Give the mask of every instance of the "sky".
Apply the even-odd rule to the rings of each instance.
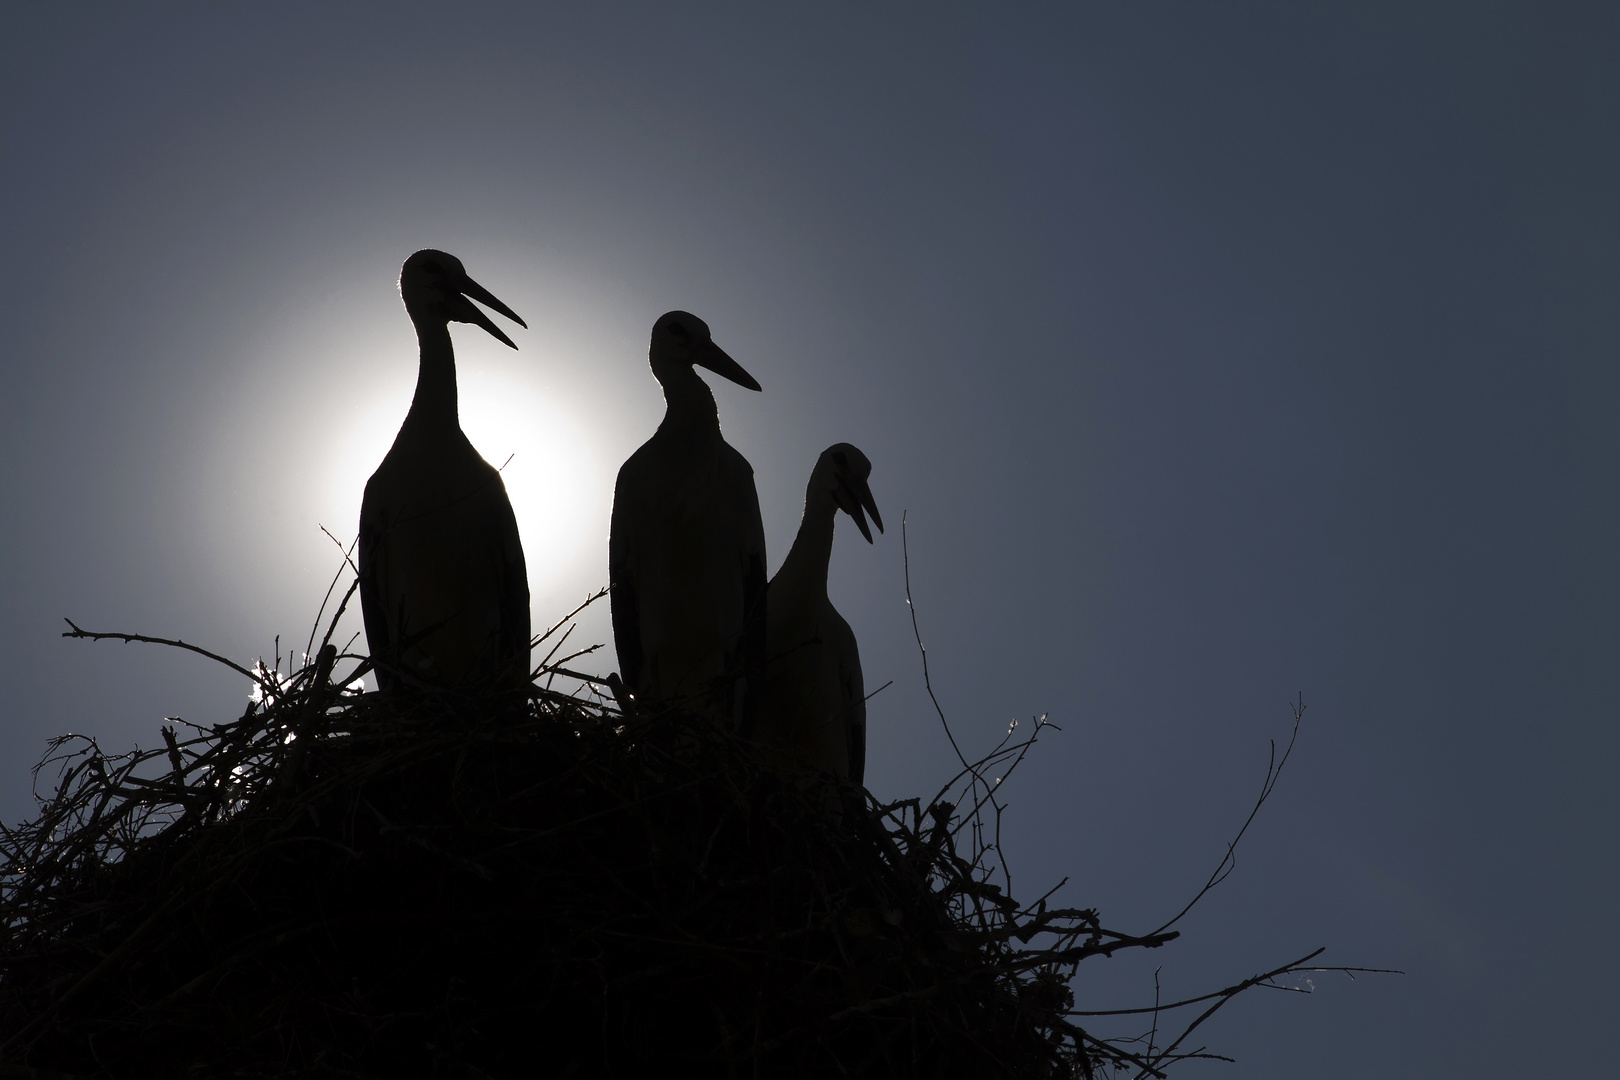
[[[1619,529],[1620,11],[1607,5],[1462,3],[990,5],[25,4],[0,0],[0,320],[0,817],[29,816],[30,769],[53,734],[86,732],[111,751],[154,742],[165,715],[212,723],[241,713],[241,677],[171,649],[62,640],[63,623],[186,639],[241,661],[301,648],[340,558],[332,539],[354,537],[362,487],[402,420],[415,378],[415,340],[394,283],[407,254],[438,246],[529,322],[514,353],[472,326],[455,333],[464,429],[507,479],[527,552],[535,624],[550,624],[604,582],[613,475],[663,415],[645,346],[658,313],[690,309],[765,387],[758,395],[713,378],[725,436],[754,464],[772,570],[789,549],[815,457],[834,441],[861,447],[888,531],[871,546],[840,524],[829,592],[859,638],[871,700],[867,783],[883,799],[932,794],[955,762],[925,690],[906,599],[900,521],[908,520],[911,587],[938,697],[964,750],[988,750],[1017,718],[1058,724],[1005,786],[1004,846],[1018,892],[1099,908],[1110,927],[1151,930],[1194,894],[1247,814],[1298,693],[1308,705],[1294,759],[1239,851],[1237,870],[1157,953],[1092,962],[1074,988],[1093,1007],[1137,1004],[1212,989],[1326,946],[1323,963],[1404,969],[1405,976],[1315,976],[1313,996],[1252,990],[1203,1029],[1205,1044],[1241,1063],[1191,1065],[1184,1075],[1298,1078],[1592,1076],[1612,1070],[1620,748],[1615,723]],[[591,610],[574,639],[610,643],[606,610]]]

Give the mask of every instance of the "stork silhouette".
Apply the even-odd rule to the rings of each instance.
[[[469,277],[459,259],[431,248],[414,253],[403,265],[398,287],[420,343],[419,375],[410,410],[389,452],[365,487],[360,519],[359,566],[361,604],[368,641],[381,690],[411,683],[462,685],[487,680],[521,681],[527,674],[529,643],[529,596],[525,562],[516,522],[499,472],[481,457],[460,428],[455,363],[449,322],[473,323],[514,349],[516,345],[474,304],[475,300],[526,328],[522,318]]]
[[[617,475],[611,525],[609,563],[613,628],[623,681],[641,708],[679,702],[718,711],[740,730],[750,727],[757,708],[765,651],[766,586],[764,537],[752,468],[745,458],[722,438],[714,395],[693,368],[696,364],[757,392],[760,384],[714,342],[707,324],[690,312],[670,311],[657,320],[650,335],[649,362],[666,398],[666,414],[655,434],[626,461]]]
[[[827,580],[836,514],[841,509],[852,517],[869,544],[874,541],[862,511],[869,513],[881,533],[883,524],[867,482],[872,466],[861,450],[842,442],[822,451],[808,481],[803,518],[792,548],[768,587],[767,665],[758,736],[812,767],[861,783],[864,779],[866,732],[864,683],[856,637],[827,597]]]

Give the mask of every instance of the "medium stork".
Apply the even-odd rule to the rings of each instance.
[[[420,344],[419,375],[411,407],[389,452],[366,485],[360,517],[359,578],[365,628],[380,688],[388,690],[406,680],[444,685],[467,684],[488,679],[519,680],[526,675],[529,651],[529,596],[525,562],[516,521],[499,472],[481,457],[460,428],[454,353],[448,323],[474,323],[510,347],[517,346],[474,304],[475,300],[526,328],[522,318],[468,276],[460,260],[439,250],[421,250],[403,264],[398,287]]]
[[[859,783],[864,780],[866,725],[864,682],[855,635],[828,599],[827,578],[837,510],[850,514],[868,543],[874,541],[862,511],[869,512],[880,533],[883,524],[867,482],[872,466],[861,450],[842,442],[822,451],[808,482],[802,523],[790,552],[768,586],[767,670],[758,731],[761,739],[813,767]]]
[[[651,335],[648,361],[666,396],[666,414],[655,434],[624,463],[617,476],[611,522],[609,561],[613,629],[623,682],[642,708],[681,701],[720,712],[741,730],[751,726],[763,675],[766,589],[764,536],[752,468],[745,458],[722,438],[714,395],[693,367],[698,365],[752,390],[761,390],[759,383],[713,341],[707,323],[688,312],[671,311],[658,318]]]

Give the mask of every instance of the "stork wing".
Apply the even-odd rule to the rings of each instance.
[[[742,455],[732,450],[744,470],[741,488],[746,492],[748,529],[742,552],[744,596],[744,617],[741,647],[745,691],[740,722],[742,734],[751,734],[754,728],[765,683],[767,652],[767,598],[768,586],[764,532],[752,470]]]
[[[863,676],[856,639],[845,621],[834,613],[840,632],[833,635],[835,640],[832,644],[838,671],[841,694],[841,719],[844,724],[848,767],[848,778],[859,784],[864,782],[864,772],[866,753],[866,708]]]
[[[499,646],[503,652],[502,661],[508,656],[521,661],[520,680],[527,681],[530,661],[530,595],[526,571],[526,562],[514,513],[504,490],[504,483],[497,477],[497,483],[501,485],[501,507],[503,514],[500,524],[502,571],[501,581]]]
[[[639,605],[632,554],[635,548],[631,522],[635,515],[626,500],[625,468],[621,468],[616,482],[610,529],[609,552],[610,605],[615,647],[618,656],[621,679],[633,695],[640,691],[643,662]]]
[[[369,481],[363,499],[359,525],[358,563],[359,589],[364,627],[379,689],[387,689],[389,678],[381,665],[388,662],[392,643],[386,616],[386,606],[381,596],[376,574],[381,554],[380,547],[385,541],[385,523],[373,504],[371,485]]]

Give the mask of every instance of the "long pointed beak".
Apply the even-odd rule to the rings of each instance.
[[[840,505],[854,521],[869,544],[875,542],[865,519],[863,508],[870,513],[880,533],[884,530],[880,516],[868,486],[864,481],[851,477],[839,479]]]
[[[468,277],[463,280],[460,291],[474,300],[513,321],[527,330],[527,323],[506,305],[487,290]]]
[[[459,284],[459,291],[464,295],[460,297],[461,303],[456,304],[455,320],[478,325],[514,350],[517,345],[504,333],[471,301],[475,300],[527,329],[526,323],[504,303],[469,277],[464,277]]]
[[[880,533],[885,530],[877,507],[868,485],[863,482],[860,489],[861,503],[870,514]]]
[[[717,345],[710,341],[699,346],[694,352],[693,362],[746,388],[756,391],[761,391],[762,387],[751,375]]]
[[[856,504],[850,516],[852,517],[863,536],[870,545],[874,542],[872,534],[863,514],[860,505]]]

